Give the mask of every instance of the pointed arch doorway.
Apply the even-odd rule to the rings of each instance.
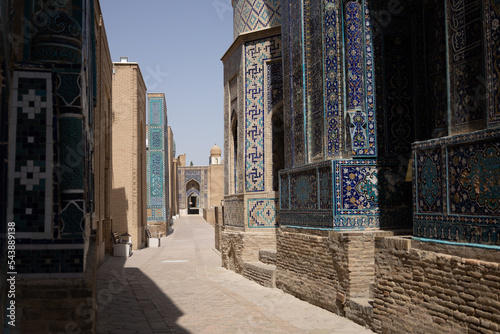
[[[188,209],[188,213],[189,215],[194,214],[198,215],[200,212],[200,184],[195,180],[190,180],[186,185],[186,190],[187,198],[186,196],[187,201],[186,205]]]

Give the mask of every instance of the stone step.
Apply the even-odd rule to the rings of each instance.
[[[276,288],[275,281],[275,277],[276,267],[275,265],[267,264],[260,262],[243,262],[243,268],[242,275],[246,278],[254,281],[265,287]]]
[[[349,319],[362,326],[368,326],[373,323],[373,300],[368,298],[353,298],[348,301],[348,306],[346,309],[346,317]]]
[[[263,263],[272,265],[276,265],[276,256],[277,252],[276,249],[263,249],[259,250],[259,261],[261,261]]]

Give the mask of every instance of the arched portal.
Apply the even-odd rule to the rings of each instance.
[[[186,188],[187,202],[188,214],[199,214],[200,203],[201,199],[200,194],[200,184],[195,180],[191,180],[186,184]]]

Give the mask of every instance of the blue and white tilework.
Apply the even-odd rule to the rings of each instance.
[[[454,242],[493,245],[500,246],[500,202],[498,196],[500,189],[500,130],[484,130],[462,135],[448,137],[414,144],[413,149],[415,162],[414,189],[414,233],[415,237],[444,240]]]
[[[265,122],[264,101],[265,97],[264,80],[264,68],[266,60],[272,60],[281,57],[281,36],[275,36],[264,39],[245,43],[245,114],[246,118],[245,131],[245,190],[248,192],[257,192],[265,190],[264,178],[264,167],[265,163],[264,152],[264,126]]]
[[[236,38],[239,34],[265,28],[277,26],[281,25],[281,4],[280,0],[238,0],[234,9],[234,38]]]
[[[53,178],[53,112],[52,89],[52,74],[48,72],[33,72],[15,71],[14,76],[12,99],[11,120],[9,130],[9,167],[8,194],[8,221],[14,221],[18,230],[17,237],[22,238],[26,237],[36,239],[51,238],[53,194],[52,182]]]
[[[165,216],[167,209],[167,193],[168,185],[165,181],[165,175],[168,174],[168,167],[166,164],[166,152],[168,143],[165,142],[165,132],[167,127],[166,108],[166,103],[164,98],[160,96],[148,96],[148,109],[147,107],[148,123],[147,134],[149,147],[147,154],[147,218],[148,222],[164,222],[167,218]]]
[[[273,228],[277,226],[278,218],[278,211],[277,209],[278,199],[247,199],[248,217],[248,228]]]

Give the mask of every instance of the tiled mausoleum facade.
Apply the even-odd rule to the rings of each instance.
[[[168,152],[168,124],[166,100],[164,94],[148,93],[147,98],[148,104],[147,147],[147,219],[148,229],[156,232],[157,229],[163,233],[167,232],[167,225],[171,216],[170,209],[169,188],[170,182],[169,177],[170,173],[169,169]]]
[[[494,0],[447,1],[315,0],[249,1],[233,1],[235,40],[224,56],[225,198],[221,248],[223,265],[244,274],[249,262],[257,261],[259,249],[276,248],[276,286],[305,300],[370,326],[378,332],[397,332],[398,321],[404,324],[405,331],[416,333],[425,331],[417,318],[424,318],[438,325],[425,327],[432,332],[455,331],[484,332],[500,330],[499,312],[491,309],[485,311],[476,301],[487,304],[494,301],[498,289],[486,282],[498,278],[498,257],[500,238],[499,104],[498,46],[500,5]],[[457,256],[456,261],[470,264],[462,275],[474,278],[474,272],[481,272],[486,288],[459,285],[457,289],[471,295],[472,299],[450,304],[451,299],[437,292],[451,283],[404,259],[426,251],[431,252],[430,268],[435,268],[440,257]],[[414,267],[413,279],[387,273],[388,265],[393,272]],[[420,280],[437,289],[418,293]],[[263,239],[264,232],[275,232],[275,240]],[[279,18],[269,15],[269,8],[280,10]],[[438,275],[455,275],[452,269],[446,269]],[[399,301],[409,305],[405,310],[398,308]],[[393,292],[398,300],[388,301]],[[424,270],[423,277],[414,273]],[[245,22],[259,22],[251,26]]]
[[[109,204],[110,174],[104,163],[110,156],[109,130],[111,115],[111,65],[105,32],[98,1],[28,1],[2,1],[0,8],[2,20],[1,69],[2,88],[1,101],[1,175],[6,182],[1,188],[1,223],[3,230],[8,221],[14,223],[16,235],[15,267],[8,270],[16,272],[16,331],[24,333],[56,332],[64,331],[68,321],[84,333],[93,331],[94,272],[99,262],[103,260],[106,240],[105,226],[110,225],[110,214],[103,208]],[[73,309],[80,304],[83,312],[90,317],[77,315]],[[54,320],[53,313],[58,311],[59,317]],[[2,328],[5,323],[2,311]]]

